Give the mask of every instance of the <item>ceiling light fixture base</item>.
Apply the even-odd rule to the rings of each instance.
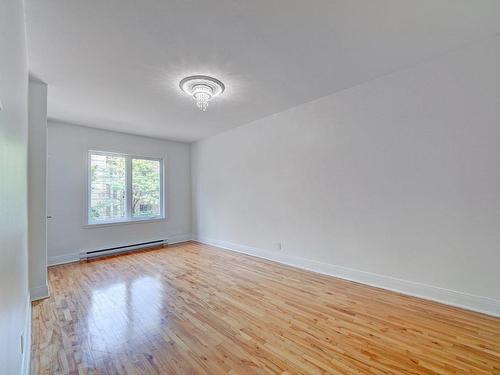
[[[219,79],[204,75],[193,75],[184,78],[180,81],[179,86],[182,91],[191,96],[196,102],[197,107],[202,111],[206,111],[210,100],[221,94],[225,91],[225,86]]]

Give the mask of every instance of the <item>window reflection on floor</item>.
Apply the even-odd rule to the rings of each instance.
[[[91,299],[92,306],[87,317],[89,346],[93,351],[114,352],[121,352],[131,341],[135,341],[149,331],[159,327],[161,323],[161,307],[162,286],[159,280],[149,276],[145,276],[128,283],[117,283],[105,288],[93,291]]]

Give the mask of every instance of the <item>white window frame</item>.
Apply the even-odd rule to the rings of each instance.
[[[151,157],[134,155],[122,153],[93,150],[88,150],[87,155],[87,183],[86,206],[86,222],[85,226],[90,227],[138,223],[158,221],[165,220],[165,173],[164,169],[165,167],[164,158]],[[125,199],[126,209],[124,218],[103,220],[91,220],[90,216],[91,202],[91,155],[100,155],[113,156],[117,156],[125,158],[125,188],[126,194]],[[160,164],[160,215],[144,217],[132,217],[132,159],[138,159],[158,161]]]

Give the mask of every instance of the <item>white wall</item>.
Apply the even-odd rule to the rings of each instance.
[[[5,375],[21,374],[23,364],[23,357],[21,353],[21,335],[24,335],[24,353],[29,350],[29,336],[30,308],[28,288],[27,229],[27,100],[28,76],[26,54],[24,13],[22,0],[2,0],[0,7],[0,99],[4,107],[0,112],[0,374]],[[28,367],[29,356],[25,356],[24,369]]]
[[[334,94],[201,141],[192,145],[193,203],[193,231],[203,241],[340,276],[499,315],[500,307],[500,37],[446,54],[435,60]]]
[[[160,239],[168,239],[172,241],[184,240],[190,238],[191,221],[190,146],[186,143],[160,140],[48,121],[48,141],[47,214],[53,217],[48,222],[48,263],[52,264],[76,260],[80,251],[98,249]],[[89,228],[85,226],[87,170],[87,150],[119,152],[141,156],[158,157],[164,158],[166,165],[166,210],[167,220],[150,223],[127,224]]]
[[[29,283],[31,299],[36,300],[48,296],[47,273],[46,203],[46,170],[47,148],[47,85],[31,76],[29,81],[28,110],[28,234],[29,268]]]

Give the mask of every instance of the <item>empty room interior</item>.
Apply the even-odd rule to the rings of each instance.
[[[228,375],[401,374],[500,374],[500,0],[0,0],[0,375],[101,374],[105,375],[194,374]]]

